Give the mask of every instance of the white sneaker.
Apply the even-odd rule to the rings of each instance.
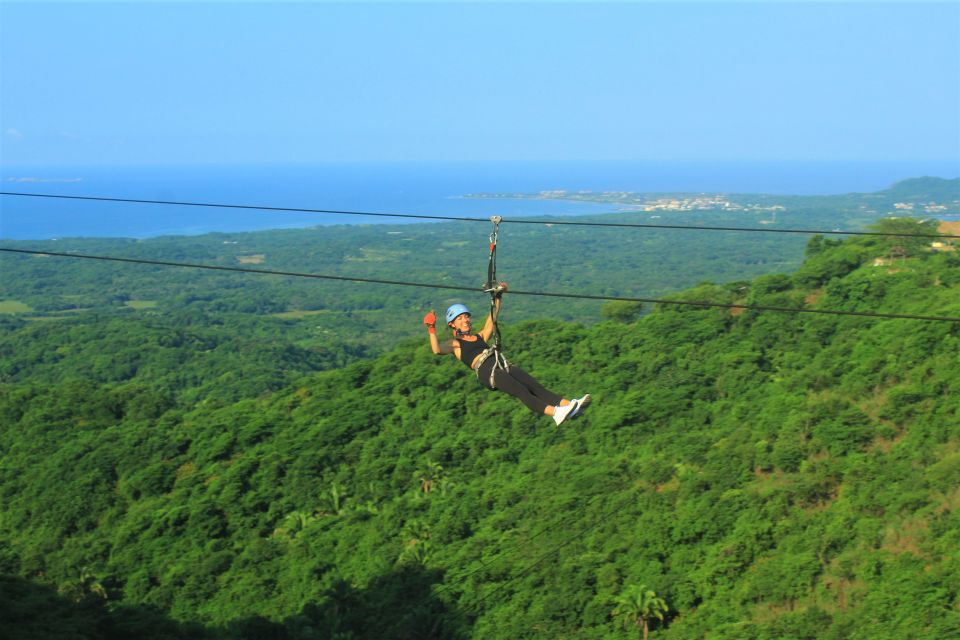
[[[565,421],[565,419],[575,412],[578,406],[578,402],[575,400],[565,406],[556,406],[553,418],[558,427],[560,425]]]
[[[574,401],[577,405],[577,409],[573,411],[570,417],[572,418],[576,418],[582,415],[591,402],[591,397],[589,394],[585,394],[583,397]]]

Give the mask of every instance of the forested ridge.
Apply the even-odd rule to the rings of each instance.
[[[558,427],[503,394],[485,391],[461,364],[431,355],[424,339],[390,339],[396,346],[379,358],[304,364],[332,369],[238,389],[257,361],[216,385],[167,377],[59,376],[40,366],[34,380],[9,372],[0,392],[0,620],[10,638],[637,638],[640,630],[623,603],[640,588],[654,592],[666,605],[662,621],[648,614],[652,638],[945,638],[960,635],[960,378],[957,373],[960,327],[952,323],[663,306],[636,320],[627,313],[607,314],[620,320],[584,325],[543,318],[503,326],[508,355],[554,389],[595,397],[586,416]],[[676,298],[762,305],[960,316],[960,256],[930,250],[927,241],[868,237],[839,242],[815,236],[796,272],[725,284],[703,283]],[[38,324],[35,360],[72,347]],[[150,329],[147,318],[134,325],[146,345],[169,339],[168,330]],[[884,229],[933,231],[934,224],[886,220]],[[208,331],[198,326],[180,333],[192,340]],[[26,330],[20,320],[10,320],[14,335]],[[245,346],[222,339],[226,352]]]

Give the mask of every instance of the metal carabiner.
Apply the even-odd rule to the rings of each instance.
[[[493,249],[497,242],[499,226],[502,221],[502,216],[491,216],[490,219],[494,226],[493,230],[490,235],[491,250]]]

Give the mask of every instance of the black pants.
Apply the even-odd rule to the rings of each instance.
[[[534,378],[516,365],[510,364],[508,370],[497,368],[494,374],[494,382],[495,388],[517,398],[522,402],[532,411],[539,414],[543,414],[546,407],[559,405],[563,397],[548,390]],[[490,357],[480,366],[479,379],[484,386],[490,388],[490,373],[495,363],[495,358]]]

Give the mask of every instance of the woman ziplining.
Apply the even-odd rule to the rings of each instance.
[[[434,311],[430,311],[423,319],[428,328],[430,342],[433,353],[438,355],[453,354],[456,358],[475,371],[480,382],[489,389],[498,389],[517,398],[534,412],[551,416],[558,426],[568,418],[574,418],[582,414],[591,401],[589,393],[575,400],[567,399],[549,390],[519,367],[507,361],[497,348],[487,343],[494,331],[495,317],[500,307],[500,294],[494,297],[493,310],[478,335],[471,333],[472,328],[471,313],[464,304],[454,304],[446,311],[445,318],[455,337],[442,342],[437,338],[435,326],[437,319]],[[506,291],[506,284],[502,283],[502,291]]]
[[[452,354],[467,366],[475,371],[480,382],[489,389],[498,389],[517,398],[535,413],[551,416],[559,427],[566,419],[581,416],[591,401],[590,395],[586,394],[580,398],[571,400],[552,392],[519,367],[508,362],[500,352],[500,342],[497,322],[503,293],[507,291],[507,284],[496,280],[496,252],[498,229],[501,218],[497,216],[490,218],[495,227],[490,237],[490,254],[486,290],[491,296],[491,311],[479,334],[472,334],[471,312],[464,304],[458,303],[449,307],[445,314],[445,321],[455,335],[452,339],[441,342],[436,335],[437,314],[432,310],[422,319],[428,329],[431,348],[434,354],[441,355]]]

